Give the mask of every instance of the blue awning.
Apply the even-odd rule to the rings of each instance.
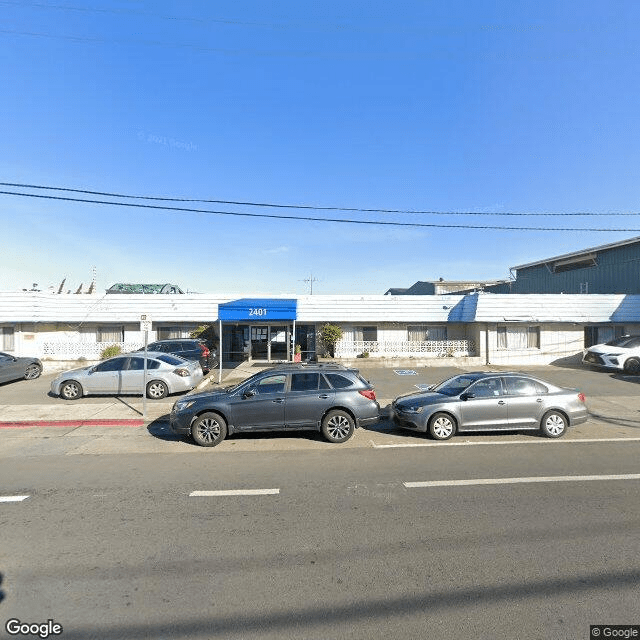
[[[297,309],[297,299],[240,299],[231,302],[220,304],[218,308],[218,317],[220,321],[227,322],[252,321],[263,322],[287,320],[292,321],[296,319]]]

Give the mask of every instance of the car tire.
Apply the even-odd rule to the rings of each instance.
[[[40,376],[42,372],[42,367],[39,365],[34,363],[27,366],[26,369],[24,378],[28,380],[36,379]]]
[[[541,423],[541,430],[543,435],[550,438],[561,438],[566,432],[568,424],[567,419],[563,414],[557,411],[548,411],[543,417]]]
[[[342,443],[347,441],[353,436],[355,429],[355,424],[351,415],[345,411],[341,410],[331,410],[323,418],[321,427],[322,433],[326,440],[332,443]]]
[[[81,384],[74,380],[69,380],[64,382],[60,388],[59,394],[62,399],[69,400],[76,400],[82,397],[83,391]]]
[[[193,423],[191,427],[191,435],[196,444],[205,447],[212,447],[216,446],[226,438],[227,432],[227,427],[226,422],[219,414],[212,412],[208,412],[199,416]]]
[[[450,414],[439,412],[434,414],[429,421],[429,432],[432,437],[437,440],[448,440],[457,432],[457,424],[455,420]]]
[[[624,366],[624,373],[631,375],[638,375],[640,372],[640,360],[636,358],[630,358],[625,361]]]
[[[155,380],[147,383],[146,394],[147,398],[154,399],[162,399],[168,395],[168,387],[163,381],[159,380]]]

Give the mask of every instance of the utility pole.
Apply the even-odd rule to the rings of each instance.
[[[312,273],[311,273],[309,278],[303,279],[302,281],[306,283],[309,283],[310,289],[310,295],[313,295],[313,283],[318,281],[318,280],[314,278]]]

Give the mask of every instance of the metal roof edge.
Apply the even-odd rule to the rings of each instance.
[[[602,251],[630,244],[640,243],[640,236],[639,236],[625,240],[589,248],[543,259],[520,265],[509,267],[516,270],[544,264],[555,261],[579,256],[596,251]]]

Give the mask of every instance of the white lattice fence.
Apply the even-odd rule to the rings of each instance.
[[[339,357],[354,357],[366,352],[380,356],[401,357],[420,355],[427,357],[459,357],[475,355],[475,344],[473,340],[462,339],[460,340],[416,341],[350,341],[342,340],[337,343],[335,355]]]
[[[82,357],[92,360],[96,360],[100,358],[101,352],[107,347],[115,345],[120,347],[121,351],[124,353],[136,350],[141,346],[139,342],[134,343],[126,342],[100,342],[90,343],[67,341],[62,341],[58,342],[47,342],[43,344],[43,356],[56,359],[76,359]]]

